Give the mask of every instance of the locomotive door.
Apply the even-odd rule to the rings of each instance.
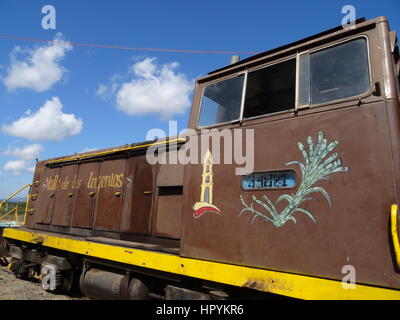
[[[147,161],[144,156],[137,159],[134,182],[132,198],[132,205],[131,232],[139,234],[150,235],[151,233],[151,213],[153,193],[153,174],[151,165]]]
[[[60,167],[51,168],[47,167],[44,172],[41,184],[41,190],[36,201],[35,209],[35,213],[36,219],[35,223],[42,224],[50,224],[56,195],[59,184],[60,178]]]
[[[107,160],[102,162],[99,175],[97,181],[97,196],[95,212],[94,230],[114,231],[118,231],[119,229],[123,195],[122,195],[125,170],[126,163],[126,159],[119,159],[117,160]]]
[[[75,196],[75,192],[76,182],[78,170],[78,165],[68,165],[61,168],[60,173],[60,181],[59,188],[55,202],[52,217],[51,224],[58,226],[69,226],[70,224],[73,207]]]
[[[76,190],[76,196],[74,208],[71,225],[73,227],[91,229],[93,224],[93,217],[95,208],[97,187],[97,182],[99,174],[100,166],[100,162],[93,162],[91,163],[84,163],[80,165],[79,170],[77,181]]]
[[[28,227],[34,227],[35,220],[37,211],[37,205],[38,195],[40,191],[40,189],[43,183],[42,177],[45,169],[44,162],[41,162],[36,165],[35,173],[34,174],[33,181],[28,202],[27,212],[25,224]]]
[[[156,183],[157,197],[155,203],[153,218],[153,233],[155,236],[174,239],[180,239],[181,233],[181,221],[183,197],[183,184],[184,164],[161,164],[157,174]]]
[[[151,235],[151,215],[152,201],[153,177],[152,166],[147,163],[145,156],[130,157],[127,162],[124,192],[125,196],[122,219],[120,232],[125,233],[133,233],[145,235]]]

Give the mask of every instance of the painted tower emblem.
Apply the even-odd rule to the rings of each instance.
[[[193,214],[195,218],[198,218],[205,213],[209,212],[221,215],[219,208],[212,204],[213,186],[213,173],[212,168],[213,164],[211,151],[207,150],[203,160],[203,168],[201,190],[200,201],[195,203],[193,207],[194,212]]]

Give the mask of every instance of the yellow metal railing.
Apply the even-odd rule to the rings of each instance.
[[[14,220],[18,225],[19,221],[18,216],[18,210],[19,208],[18,203],[14,208],[10,210],[2,216],[0,217],[0,221],[4,220],[7,216],[12,215],[10,214],[14,212]]]
[[[27,184],[15,192],[7,198],[1,202],[0,203],[0,213],[3,208],[3,205],[6,203],[21,192],[27,188],[32,186],[31,184]],[[6,217],[10,215],[14,212],[14,219],[17,224],[19,223],[18,214],[18,210],[19,208],[18,203],[14,208],[7,212],[2,216],[0,217],[0,221],[4,220]],[[30,195],[28,193],[24,215],[24,223],[25,225],[27,210],[28,212],[28,204]]]

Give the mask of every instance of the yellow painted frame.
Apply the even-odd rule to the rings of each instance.
[[[177,255],[123,247],[80,240],[76,238],[65,236],[55,236],[40,232],[32,232],[24,230],[5,228],[3,232],[3,237],[40,245],[83,255],[136,266],[217,282],[240,287],[253,287],[263,291],[301,299],[322,299],[327,300],[350,299],[377,300],[400,300],[400,291],[396,290],[357,284],[355,289],[345,289],[340,281],[318,278],[309,276],[292,274],[255,268],[181,257]]]
[[[397,225],[398,209],[398,205],[394,204],[391,207],[391,233],[393,244],[396,259],[397,265],[400,269],[400,247],[398,235]]]

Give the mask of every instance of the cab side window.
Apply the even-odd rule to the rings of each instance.
[[[267,114],[280,112],[292,109],[294,109],[295,105],[296,70],[296,59],[292,59],[287,61],[269,66],[255,71],[249,72],[247,81],[245,102],[244,107],[244,118],[249,118]]]
[[[239,119],[240,113],[242,92],[243,88],[244,74],[238,76],[211,84],[205,87],[203,94],[201,105],[201,109],[198,122],[199,126],[206,126],[233,121]]]
[[[370,87],[370,82],[367,41],[364,37],[350,41],[309,54],[300,55],[300,105],[313,105],[342,99],[360,95],[368,91]]]

